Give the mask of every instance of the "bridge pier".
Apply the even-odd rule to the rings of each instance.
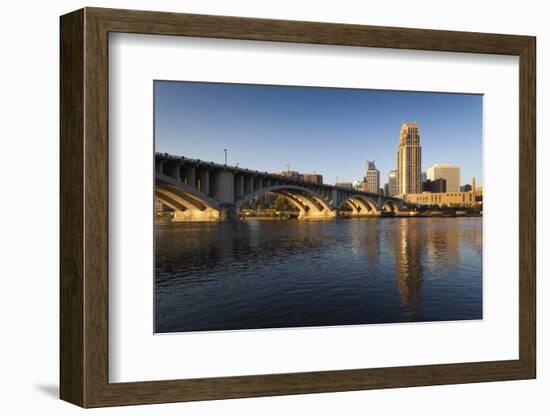
[[[222,206],[220,211],[219,218],[221,220],[237,221],[239,218],[238,216],[236,207],[233,205],[226,205]]]
[[[322,211],[314,210],[302,211],[301,210],[297,220],[316,220],[336,218],[337,214],[337,212],[332,210],[326,210],[326,209]]]
[[[245,175],[244,178],[244,191],[245,195],[248,194],[252,193],[254,190],[253,176],[249,175]]]
[[[155,172],[161,174],[163,174],[164,166],[164,160],[160,159],[155,159]]]
[[[245,187],[244,185],[245,179],[244,175],[235,175],[235,198],[238,199],[244,197],[245,193]]]
[[[195,176],[195,167],[191,166],[190,166],[182,168],[181,171],[181,181],[186,184],[193,187],[196,187]],[[177,178],[179,179],[180,177],[178,174]]]
[[[234,184],[235,176],[230,172],[224,171],[219,172],[219,190],[218,201],[222,204],[234,204],[235,199],[234,190]]]
[[[205,169],[199,169],[198,172],[198,189],[205,194],[208,195],[210,194],[210,180],[209,182],[210,175],[209,171]]]
[[[221,219],[220,213],[218,210],[208,208],[204,210],[192,209],[187,209],[183,211],[174,211],[172,219],[173,222],[195,222],[216,221]]]

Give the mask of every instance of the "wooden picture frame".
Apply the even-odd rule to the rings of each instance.
[[[524,36],[275,20],[92,8],[86,8],[62,16],[60,21],[61,39],[60,61],[61,71],[60,111],[61,148],[60,339],[60,395],[62,399],[83,407],[92,407],[342,391],[536,378],[535,280],[536,248],[536,194],[535,87],[536,41],[534,37]],[[122,383],[109,383],[108,374],[108,109],[108,35],[114,32],[356,46],[509,55],[519,56],[520,179],[518,191],[521,195],[519,233],[519,360],[513,360],[280,374]]]

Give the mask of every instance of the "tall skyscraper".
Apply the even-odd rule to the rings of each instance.
[[[365,175],[364,183],[365,183],[364,189],[366,192],[377,193],[377,195],[380,191],[380,173],[377,168],[376,170],[375,161],[367,161],[367,165]]]
[[[406,194],[422,193],[421,172],[421,153],[420,138],[416,122],[412,123],[403,123],[401,127],[399,142],[397,153],[397,192],[399,195]]]
[[[446,193],[455,192],[460,192],[460,184],[461,178],[460,167],[447,164],[435,164],[427,170],[427,176],[429,180],[434,181],[441,178],[446,180]]]
[[[388,174],[388,196],[394,196],[398,194],[397,179],[397,170],[391,170]]]

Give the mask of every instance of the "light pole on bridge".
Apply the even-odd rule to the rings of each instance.
[[[227,149],[224,148],[224,164],[227,165]]]

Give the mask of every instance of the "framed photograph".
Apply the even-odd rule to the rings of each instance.
[[[91,8],[61,16],[61,352],[61,399],[85,407],[92,407],[526,379],[536,377],[535,290],[536,153],[535,142],[535,37]]]

